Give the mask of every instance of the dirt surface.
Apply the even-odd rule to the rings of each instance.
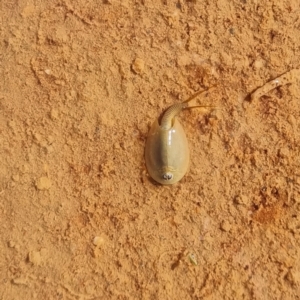
[[[252,92],[269,81],[289,71],[300,67],[300,1],[267,1],[262,5],[257,1],[204,1],[92,0],[16,1],[10,0],[1,2],[0,159],[0,253],[0,299],[300,299],[300,119],[300,80],[277,87],[253,101],[248,100]],[[178,118],[186,131],[191,153],[190,172],[178,183],[169,187],[156,184],[147,175],[144,159],[145,142],[151,123],[170,105],[181,102],[196,92],[216,85],[215,89],[199,99],[198,103],[219,106],[217,111],[190,110],[182,112]]]

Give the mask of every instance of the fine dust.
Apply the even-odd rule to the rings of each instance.
[[[0,214],[1,220],[0,299],[274,299],[300,299],[300,78],[270,89],[251,100],[254,91],[289,71],[300,69],[300,34],[299,1],[234,1],[162,0],[50,1],[21,0],[17,1],[2,1],[1,8],[0,158]],[[217,113],[195,109],[182,112],[178,117],[187,134],[191,155],[190,170],[179,183],[168,187],[155,184],[149,177],[145,167],[144,149],[149,127],[168,106],[185,100],[198,91],[213,87],[213,91],[197,100],[199,104],[219,107]]]

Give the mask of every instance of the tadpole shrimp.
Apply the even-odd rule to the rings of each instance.
[[[162,184],[167,185],[173,184],[179,181],[186,173],[189,167],[190,156],[188,143],[184,129],[179,122],[176,117],[183,109],[188,109],[198,107],[205,107],[216,108],[213,106],[196,105],[192,106],[188,103],[201,94],[209,90],[205,90],[196,93],[184,102],[175,104],[169,107],[164,113],[160,121],[156,119],[151,128],[146,142],[145,153],[146,166],[149,174],[154,180]]]

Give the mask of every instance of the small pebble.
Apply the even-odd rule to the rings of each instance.
[[[40,265],[42,261],[41,254],[39,251],[31,251],[30,253],[29,251],[28,258],[29,262],[30,262],[35,265]]]
[[[249,204],[249,198],[245,195],[241,195],[243,194],[236,196],[235,201],[237,204],[245,205]]]
[[[114,144],[114,148],[116,149],[120,149],[121,147],[119,142],[118,142]]]
[[[104,244],[104,238],[100,236],[96,236],[93,240],[93,244],[98,247],[99,247]]]
[[[226,220],[225,220],[223,221],[222,221],[221,225],[221,229],[226,232],[230,231],[231,227],[230,223]]]
[[[57,120],[58,118],[58,111],[56,109],[52,109],[50,113],[50,118],[53,120]]]
[[[288,148],[289,147],[284,147],[280,149],[279,152],[279,156],[283,158],[289,157],[290,156],[290,152]]]
[[[48,190],[51,186],[51,182],[49,178],[47,177],[40,177],[36,182],[36,188],[39,190]]]
[[[258,70],[264,67],[265,67],[266,63],[266,61],[261,58],[259,58],[255,60],[253,64],[254,69]]]
[[[139,74],[143,73],[145,64],[143,60],[139,58],[136,58],[132,65],[132,67],[133,71],[137,74]]]

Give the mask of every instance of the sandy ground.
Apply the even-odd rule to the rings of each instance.
[[[249,96],[254,90],[284,73],[300,67],[300,13],[299,0],[271,0],[262,5],[258,1],[234,0],[191,1],[106,0],[70,1],[7,0],[1,2],[0,162],[0,299],[300,299],[300,147],[300,85],[298,80],[271,90],[258,99],[249,102]],[[217,85],[216,88],[197,102],[220,107],[216,112],[195,110],[181,112],[179,119],[187,134],[191,151],[191,169],[180,183],[170,186],[161,186],[150,180],[145,167],[144,150],[149,126],[168,106],[186,99],[197,91]]]

